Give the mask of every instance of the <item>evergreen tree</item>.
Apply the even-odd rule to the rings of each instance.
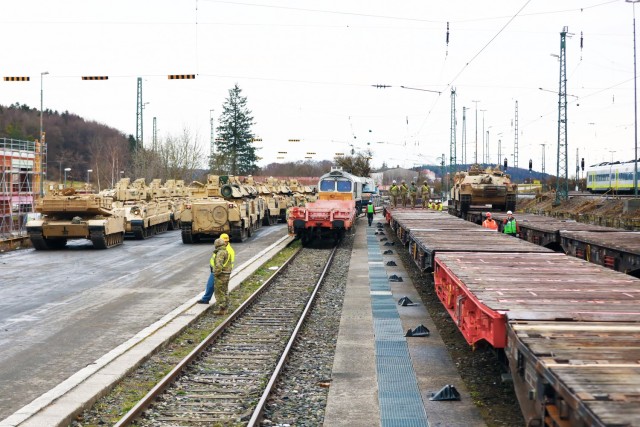
[[[250,111],[247,107],[247,98],[241,95],[241,90],[237,84],[229,92],[229,96],[225,101],[217,129],[216,148],[216,158],[212,160],[213,165],[225,172],[236,175],[252,174],[257,168],[257,161],[256,148],[253,144],[253,135],[251,127],[254,123]]]

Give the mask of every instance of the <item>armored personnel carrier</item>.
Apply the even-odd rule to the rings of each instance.
[[[147,187],[143,178],[137,179],[131,184],[129,178],[123,178],[117,184],[115,190],[116,200],[113,204],[124,212],[126,226],[125,227],[126,235],[132,236],[136,239],[145,239],[153,235],[167,230],[171,221],[170,203],[166,196],[168,193],[167,189],[160,187],[159,180],[155,180],[155,187]],[[153,195],[159,195],[164,196],[159,198]]]
[[[482,169],[478,164],[474,164],[466,171],[457,172],[454,177],[454,182],[451,191],[451,200],[449,204],[449,210],[451,214],[462,217],[473,207],[484,209],[490,208],[494,210],[507,211],[515,211],[516,205],[517,185],[511,182],[510,176],[502,171],[499,167]]]
[[[278,204],[280,211],[278,219],[282,222],[287,222],[287,208],[294,206],[294,203],[291,190],[285,183],[278,180],[272,177],[269,177],[266,182],[267,186],[272,193],[279,196],[280,201]]]
[[[242,241],[251,236],[253,230],[257,227],[256,222],[258,218],[257,208],[249,202],[249,189],[242,189],[237,185],[230,183],[230,179],[226,176],[208,175],[206,184],[195,182],[189,187],[190,196],[179,215],[181,226],[183,243],[188,244],[196,242],[205,237],[215,238],[224,233],[228,234],[233,241]]]
[[[113,209],[113,195],[108,193],[90,194],[76,194],[73,188],[66,189],[48,194],[39,200],[36,205],[36,211],[43,214],[43,218],[29,221],[26,225],[27,231],[33,246],[37,250],[56,249],[65,247],[69,239],[90,239],[95,249],[106,249],[123,243],[125,228],[125,219],[121,209]]]

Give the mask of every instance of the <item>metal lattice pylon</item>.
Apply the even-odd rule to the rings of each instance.
[[[136,119],[136,149],[141,148],[143,141],[143,117],[142,86],[142,78],[138,76],[137,81],[137,96]]]
[[[516,99],[515,104],[514,129],[514,162],[513,167],[516,168],[518,167],[519,150],[518,147],[519,138],[518,131],[518,102]]]
[[[456,112],[455,101],[456,93],[455,88],[451,88],[451,117],[450,140],[450,154],[449,161],[450,159],[449,170],[449,179],[447,182],[451,179],[456,171],[457,162],[456,157]]]
[[[559,59],[560,65],[559,91],[558,112],[558,129],[557,162],[556,203],[568,199],[568,157],[567,134],[567,113],[566,72],[566,38],[569,28],[565,26],[560,34],[561,38]]]

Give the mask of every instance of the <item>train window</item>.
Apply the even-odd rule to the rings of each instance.
[[[322,180],[320,183],[320,191],[335,191],[335,181],[333,180]]]
[[[352,183],[349,181],[337,181],[337,190],[340,192],[351,192],[352,190]]]

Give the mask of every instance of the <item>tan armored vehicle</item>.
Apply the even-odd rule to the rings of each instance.
[[[256,186],[260,197],[264,199],[264,214],[262,218],[262,225],[273,225],[277,223],[280,216],[281,209],[286,211],[286,200],[282,195],[273,193],[265,183],[257,183]]]
[[[279,208],[280,208],[279,219],[282,222],[286,222],[287,218],[286,217],[287,208],[294,206],[294,203],[291,189],[283,182],[281,182],[275,178],[269,177],[266,182],[266,184],[271,192],[276,195],[278,195],[281,200],[278,204]]]
[[[130,183],[129,178],[123,178],[117,184],[115,190],[116,200],[114,203],[115,207],[122,209],[125,217],[125,230],[127,235],[130,235],[137,239],[143,239],[167,230],[171,221],[170,203],[167,197],[157,198],[153,194],[159,194],[166,196],[169,192],[164,188],[160,188],[160,180],[155,180],[155,188],[147,187],[143,178]]]
[[[169,207],[171,215],[171,220],[169,224],[169,230],[180,229],[180,213],[183,209],[188,196],[188,191],[184,184],[184,180],[167,180],[163,186],[169,191]]]
[[[63,248],[70,239],[90,239],[95,249],[103,249],[122,244],[125,230],[125,220],[121,210],[113,208],[113,195],[108,193],[78,195],[73,188],[67,188],[61,191],[56,191],[41,198],[36,205],[36,211],[44,215],[41,219],[29,221],[26,225],[28,234],[35,249],[40,250]]]
[[[240,189],[238,185],[230,184],[227,176],[208,175],[206,184],[195,182],[189,187],[190,196],[179,216],[181,225],[183,242],[187,244],[197,242],[203,237],[210,237],[215,238],[224,233],[228,234],[233,241],[242,241],[251,236],[254,229],[258,227],[257,221],[259,217],[256,205],[249,202],[250,195],[248,188]]]
[[[514,211],[516,207],[516,201],[517,185],[511,182],[510,176],[502,171],[498,166],[491,168],[481,169],[479,165],[475,164],[466,171],[457,172],[454,177],[454,182],[451,191],[451,200],[449,204],[450,213],[459,216],[465,216],[468,211],[474,206],[485,210],[489,207],[494,210],[507,211],[509,210]]]

